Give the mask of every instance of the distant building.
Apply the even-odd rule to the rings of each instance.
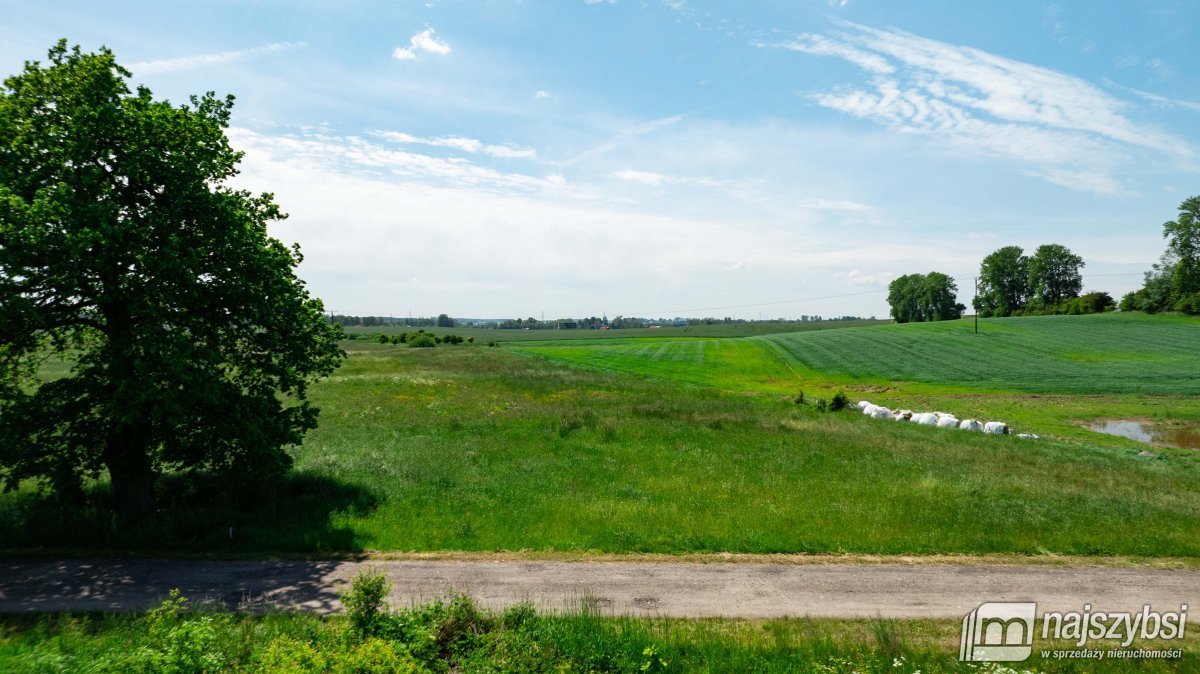
[[[558,329],[578,329],[578,322],[574,321],[558,321]]]
[[[677,320],[673,322],[673,327],[687,327],[690,323],[686,320]]]

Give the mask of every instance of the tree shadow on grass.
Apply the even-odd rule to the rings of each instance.
[[[125,555],[219,556],[278,554],[313,556],[342,556],[361,552],[367,541],[337,520],[346,515],[362,515],[375,509],[379,500],[365,488],[313,473],[293,472],[270,484],[232,484],[225,478],[168,475],[160,480],[157,511],[143,523],[132,526],[119,525],[108,507],[107,485],[98,485],[90,490],[85,505],[66,505],[52,497],[27,492],[0,495],[0,556],[77,556],[82,554]]]

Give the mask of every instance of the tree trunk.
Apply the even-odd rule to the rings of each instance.
[[[109,471],[113,498],[119,522],[134,523],[143,521],[153,512],[155,477],[146,448],[140,440],[139,434],[126,427],[116,431],[109,437],[104,454],[104,462]]]

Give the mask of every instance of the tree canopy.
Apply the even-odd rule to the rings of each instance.
[[[899,323],[959,319],[966,307],[956,302],[957,286],[953,279],[947,275],[939,272],[931,272],[927,274],[909,274],[898,277],[889,284],[888,302],[891,306],[891,315]]]
[[[1168,246],[1161,259],[1145,276],[1143,289],[1127,294],[1121,301],[1121,309],[1126,310],[1141,310],[1152,312],[1173,310],[1191,314],[1200,314],[1200,195],[1186,199],[1180,205],[1177,219],[1163,224],[1163,235],[1168,241]]]
[[[1085,264],[1081,257],[1072,253],[1067,247],[1057,244],[1047,244],[1039,246],[1028,262],[1029,285],[1031,296],[1030,304],[1038,311],[1050,312],[1067,300],[1078,297],[1082,287],[1082,276],[1080,270]]]
[[[107,474],[119,513],[140,517],[153,507],[155,481],[165,471],[274,476],[291,464],[284,446],[296,443],[316,424],[317,410],[307,399],[308,384],[336,368],[344,356],[336,342],[341,329],[324,321],[322,303],[311,296],[294,273],[301,253],[268,235],[267,224],[285,218],[270,194],[253,194],[228,186],[241,158],[225,137],[233,99],[206,94],[178,107],[157,99],[145,87],[129,90],[129,74],[107,49],[87,54],[63,40],[50,50],[48,63],[29,62],[0,89],[0,315],[0,476],[8,490],[33,479],[65,496],[78,496],[86,480]],[[49,357],[68,361],[70,373],[54,380],[38,376],[38,366]]]
[[[1018,246],[1008,246],[999,249],[984,258],[981,265],[976,308],[982,316],[1009,316],[1025,307],[1029,292],[1029,258],[1025,256],[1022,248]]]

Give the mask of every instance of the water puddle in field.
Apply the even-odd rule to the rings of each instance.
[[[1148,444],[1166,445],[1183,448],[1200,449],[1200,425],[1194,424],[1164,427],[1147,421],[1105,419],[1094,421],[1084,426],[1091,430]]]

